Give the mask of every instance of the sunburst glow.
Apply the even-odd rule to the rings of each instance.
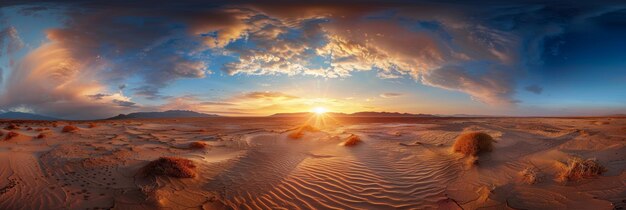
[[[327,112],[327,109],[323,107],[315,107],[313,110],[313,112],[319,115],[323,114]]]

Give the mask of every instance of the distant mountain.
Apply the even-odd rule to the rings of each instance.
[[[216,117],[219,115],[210,114],[206,114],[192,111],[184,110],[169,110],[162,112],[139,112],[127,114],[121,114],[117,116],[109,118],[107,119],[110,120],[135,119],[144,119],[165,118],[185,118],[208,117]]]
[[[482,115],[466,114],[454,114],[450,115],[440,115],[443,117],[461,117],[459,118],[466,117],[470,118],[477,117],[496,117],[499,115]]]
[[[434,115],[424,114],[399,113],[397,112],[358,112],[350,114],[342,113],[329,112],[324,114],[335,117],[438,117]],[[314,115],[314,113],[308,112],[301,112],[297,113],[278,113],[270,116],[273,117],[304,117]]]
[[[357,112],[355,113],[349,114],[349,116],[356,117],[438,117],[434,115],[424,114],[414,114],[408,113],[388,112]]]
[[[6,112],[1,114],[0,115],[0,119],[10,119],[29,120],[46,120],[48,121],[61,120],[59,119],[47,116],[29,113],[17,112]]]

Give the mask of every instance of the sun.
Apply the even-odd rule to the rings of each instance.
[[[323,107],[315,107],[313,110],[313,112],[317,114],[318,115],[319,115],[323,114],[327,112],[327,109]]]

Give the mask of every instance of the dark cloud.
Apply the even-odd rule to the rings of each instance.
[[[136,103],[128,101],[125,101],[114,99],[111,101],[117,105],[117,106],[128,107],[136,107]]]
[[[105,97],[108,96],[112,96],[109,94],[97,93],[99,94],[89,95],[88,96],[88,97],[94,100],[101,100]]]
[[[39,12],[48,10],[49,8],[45,6],[33,6],[31,7],[26,7],[19,10],[18,13],[25,16],[31,16],[35,15]]]
[[[536,94],[541,94],[543,92],[543,88],[537,85],[532,85],[525,87],[525,90]]]

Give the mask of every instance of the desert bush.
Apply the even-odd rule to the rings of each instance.
[[[161,175],[179,178],[192,178],[196,176],[196,166],[193,161],[184,158],[172,157],[160,157],[160,158],[151,162],[143,168],[144,175],[153,176]]]
[[[488,152],[492,151],[493,147],[492,142],[494,141],[492,137],[486,133],[480,132],[471,132],[465,133],[457,137],[453,146],[453,151],[459,153],[466,155],[470,155],[475,156],[483,152]]]
[[[316,132],[320,130],[310,125],[304,125],[297,128],[288,135],[289,138],[294,139],[299,139],[303,137],[304,136],[304,132]]]
[[[605,167],[598,163],[596,159],[592,158],[586,160],[580,157],[572,157],[568,159],[567,164],[563,164],[562,171],[557,174],[557,179],[563,182],[570,181],[576,181],[587,178],[591,178],[600,175],[607,170]]]
[[[78,130],[78,127],[71,125],[67,125],[62,128],[62,132],[66,133],[70,132],[74,132]]]
[[[198,141],[194,142],[193,142],[189,144],[189,148],[194,149],[204,149],[208,147],[208,146],[205,142],[201,142]]]
[[[15,137],[19,136],[19,134],[15,132],[11,132],[13,131],[9,132],[8,132],[5,137],[5,140],[9,140]]]
[[[539,171],[537,168],[533,167],[528,167],[526,168],[520,172],[520,174],[522,177],[522,181],[528,184],[533,184],[537,183],[541,181]]]
[[[89,123],[88,126],[88,128],[94,128],[98,126],[94,123]]]
[[[362,142],[362,141],[359,136],[352,134],[350,136],[346,138],[346,140],[341,144],[344,146],[355,146]]]
[[[41,133],[37,135],[36,138],[38,139],[42,139],[46,137],[47,136],[43,133]]]
[[[19,126],[15,124],[12,123],[8,125],[4,128],[7,130],[12,130],[19,129]]]

